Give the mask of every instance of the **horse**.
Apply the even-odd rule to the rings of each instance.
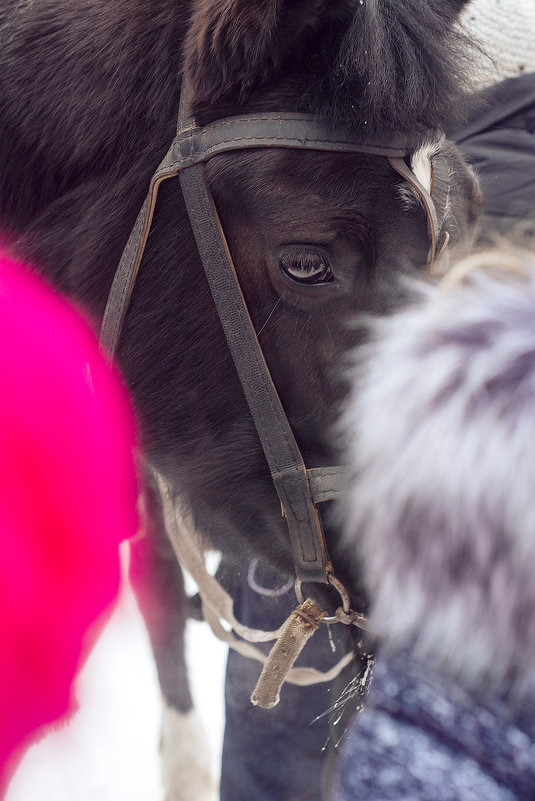
[[[245,148],[225,149],[203,160],[202,173],[230,254],[256,339],[303,462],[310,470],[338,464],[338,447],[331,433],[346,389],[343,354],[359,340],[359,331],[347,323],[358,312],[385,312],[396,303],[395,277],[466,252],[471,245],[480,202],[476,179],[459,152],[440,132],[460,119],[470,100],[468,41],[456,21],[467,0],[330,0],[113,0],[4,0],[0,13],[0,228],[3,245],[33,264],[63,294],[81,307],[98,330],[105,313],[116,270],[154,174],[176,139],[182,85],[189,89],[183,104],[193,134],[253,117],[260,130]],[[193,213],[185,198],[182,181],[162,181],[127,309],[122,309],[120,336],[114,343],[115,357],[136,405],[145,457],[190,510],[204,543],[223,553],[228,565],[256,556],[285,576],[294,576],[294,551],[278,492],[203,269]],[[164,530],[158,495],[147,482],[148,534],[132,545],[132,573],[151,637],[166,706],[184,713],[192,707],[188,688],[177,678],[183,669],[184,604],[181,574]],[[336,521],[325,504],[318,514],[334,571],[342,582],[348,581]],[[305,125],[305,133],[290,132],[280,147],[273,131],[282,120]],[[365,607],[363,589],[353,580],[348,588],[352,609]],[[332,607],[332,589],[320,580],[311,593]],[[272,125],[269,141],[262,141],[262,125]]]

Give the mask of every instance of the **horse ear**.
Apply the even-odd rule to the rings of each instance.
[[[244,103],[253,87],[266,82],[288,58],[301,50],[307,32],[316,29],[321,19],[325,0],[215,0],[195,0],[184,51],[184,70],[192,82],[195,110],[213,106],[226,97],[232,95],[235,102]]]

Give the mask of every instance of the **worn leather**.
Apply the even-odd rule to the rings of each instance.
[[[377,155],[401,158],[411,151],[417,142],[410,137],[394,136],[386,142],[357,139],[348,132],[332,128],[310,115],[285,112],[273,113],[265,112],[260,114],[245,114],[241,116],[221,119],[202,127],[190,125],[179,131],[174,143],[174,154],[176,162],[181,168],[205,161],[217,154],[233,150],[263,147],[291,148]]]
[[[320,518],[311,495],[304,463],[271,377],[250,318],[211,194],[204,179],[204,165],[197,164],[180,172],[179,179],[196,242],[219,316],[279,497],[290,535],[297,575],[303,581],[327,582],[326,574],[331,568],[326,549]]]
[[[331,500],[341,499],[343,493],[346,474],[346,469],[342,466],[331,466],[327,467],[307,469],[307,473],[312,497],[315,504]]]

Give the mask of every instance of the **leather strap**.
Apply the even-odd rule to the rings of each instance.
[[[272,380],[247,309],[214,203],[204,179],[204,165],[198,164],[180,171],[179,177],[182,190],[196,242],[219,316],[272,476],[289,530],[297,575],[304,582],[327,582],[326,574],[332,570],[325,543],[320,518],[312,497],[303,460]]]
[[[333,467],[309,468],[307,472],[310,488],[313,500],[315,504],[331,500],[335,500],[339,499],[343,496],[345,480],[347,473],[346,469],[342,466],[331,466]]]
[[[395,171],[403,177],[412,187],[420,198],[426,212],[429,234],[431,242],[428,254],[428,260],[433,274],[433,268],[448,244],[449,234],[442,231],[445,217],[447,210],[450,183],[448,166],[445,157],[439,153],[432,159],[431,176],[431,192],[427,191],[407,164],[403,158],[393,157],[388,157],[389,162]]]
[[[285,112],[266,114],[246,114],[239,117],[224,118],[199,128],[192,120],[185,121],[180,127],[174,143],[174,152],[177,164],[183,167],[206,161],[219,153],[261,147],[272,147],[368,154],[402,158],[413,149],[413,138],[399,136],[385,143],[354,139],[347,132],[328,127],[325,123],[309,115]]]
[[[178,173],[178,169],[175,165],[172,146],[157,169],[151,180],[147,196],[139,213],[122,255],[112,283],[101,326],[100,335],[100,347],[111,360],[115,357],[122,329],[139,269],[151,226],[160,184],[168,178],[175,177]]]
[[[421,183],[413,172],[403,159],[397,158],[389,158],[388,160],[394,170],[400,174],[413,188],[420,198],[426,212],[428,223],[428,230],[431,241],[429,253],[429,261],[434,260],[437,247],[437,234],[440,229],[435,204],[430,194]]]
[[[355,147],[355,143],[332,132],[330,143],[325,128],[306,115],[250,115],[218,121],[200,130],[189,115],[190,89],[187,81],[181,96],[175,152],[181,163],[179,178],[188,215],[211,291],[227,341],[281,504],[281,508],[288,527],[297,577],[302,582],[328,583],[332,568],[328,553],[321,520],[310,486],[306,467],[267,366],[252,323],[215,205],[204,176],[204,162],[217,153],[236,148],[265,146],[310,147],[324,148],[327,143],[333,149]],[[317,474],[316,483],[326,498],[326,474]],[[329,475],[333,485],[335,473]]]

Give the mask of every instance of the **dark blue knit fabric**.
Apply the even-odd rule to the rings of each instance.
[[[535,727],[532,722],[515,720],[503,701],[480,702],[466,692],[413,665],[402,655],[385,661],[378,660],[367,707],[360,717],[355,720],[341,749],[331,795],[333,801],[535,801]]]

